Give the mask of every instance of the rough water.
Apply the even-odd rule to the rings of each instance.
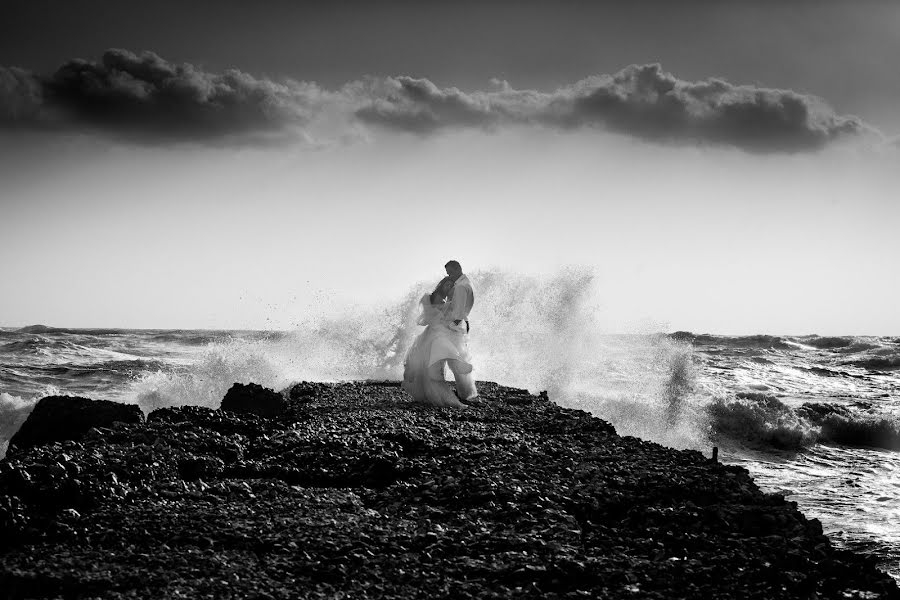
[[[820,518],[827,534],[837,543],[878,556],[881,567],[900,580],[900,338],[756,335],[747,337],[657,333],[613,334],[604,319],[601,299],[590,274],[573,270],[543,279],[493,272],[472,274],[476,295],[470,342],[477,378],[547,392],[560,404],[585,409],[613,423],[620,434],[640,436],[672,447],[697,449],[708,455],[715,444],[722,460],[746,467],[765,491],[783,493],[811,517]],[[91,330],[42,327],[0,328],[0,454],[39,398],[51,394],[79,395],[138,404],[146,413],[160,406],[194,404],[215,407],[233,382],[255,382],[279,390],[298,380],[400,379],[404,353],[420,330],[415,324],[418,297],[429,287],[424,283],[392,306],[356,308],[337,318],[312,317],[295,331]]]

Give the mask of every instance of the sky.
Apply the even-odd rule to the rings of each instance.
[[[43,324],[70,327],[211,328],[292,328],[312,313],[398,300],[415,287],[441,278],[446,259],[459,259],[465,269],[550,276],[562,269],[587,269],[595,274],[596,300],[610,331],[628,331],[648,322],[661,329],[733,334],[900,335],[897,183],[900,84],[888,59],[900,55],[900,7],[888,2],[454,2],[210,2],[134,4],[106,2],[6,1],[0,33],[0,326]]]

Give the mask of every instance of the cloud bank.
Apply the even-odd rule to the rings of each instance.
[[[22,69],[0,67],[0,128],[97,132],[142,142],[248,143],[301,138],[318,123],[327,122],[335,129],[363,127],[427,135],[443,130],[532,126],[563,130],[592,128],[661,143],[721,145],[756,152],[798,152],[819,150],[835,142],[881,135],[857,117],[837,115],[822,99],[792,91],[733,84],[717,77],[697,82],[681,80],[655,64],[632,65],[612,75],[593,76],[549,92],[515,89],[504,81],[493,81],[491,89],[465,92],[453,87],[441,88],[428,79],[400,76],[353,81],[332,92],[312,83],[256,77],[236,69],[215,74],[193,64],[173,64],[150,52],[139,54],[112,48],[97,63],[79,59],[66,62],[48,77]]]
[[[0,67],[0,127],[100,131],[141,141],[183,140],[188,141],[207,141],[226,138],[247,139],[288,136],[309,121],[319,91],[317,86],[288,81],[278,82],[253,76],[237,70],[228,70],[220,74],[208,72],[191,64],[173,64],[148,51],[138,55],[125,50],[109,49],[97,63],[78,59],[66,62],[47,78],[21,69]]]

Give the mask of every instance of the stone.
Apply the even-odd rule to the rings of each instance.
[[[286,410],[286,402],[282,395],[272,390],[253,383],[246,384],[235,383],[228,391],[222,401],[220,410],[241,414],[247,414],[270,418],[278,417]]]
[[[17,433],[10,439],[9,450],[10,455],[42,444],[70,440],[81,440],[91,428],[108,427],[117,422],[140,425],[143,421],[143,415],[138,406],[103,400],[93,400],[88,398],[67,396],[48,396],[40,400]]]
[[[201,479],[209,479],[217,476],[222,473],[224,464],[222,460],[215,457],[203,456],[186,458],[178,461],[178,471],[180,476],[184,479],[190,481]]]

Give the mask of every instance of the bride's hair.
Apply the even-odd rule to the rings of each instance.
[[[431,304],[438,304],[444,301],[448,295],[453,282],[449,277],[444,277],[437,285],[431,295],[430,300]]]

